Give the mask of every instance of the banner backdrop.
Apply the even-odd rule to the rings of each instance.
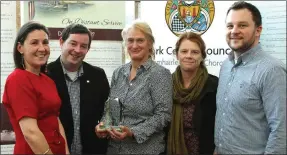
[[[13,57],[13,46],[17,31],[17,12],[19,11],[17,8],[17,2],[15,1],[1,1],[1,98],[2,100],[4,85],[7,77],[13,69],[14,68]],[[1,148],[0,150],[0,154],[9,154],[13,153],[13,149],[15,142],[15,134],[14,132],[7,113],[3,105],[1,99],[0,108],[0,133],[1,131],[0,144]]]
[[[124,53],[122,49],[122,39],[120,34],[123,27],[134,19],[134,2],[130,1],[66,1],[62,0],[60,1],[42,0],[40,1],[1,1],[1,99],[2,99],[6,78],[15,68],[13,60],[13,47],[18,28],[26,22],[30,20],[39,21],[48,27],[51,35],[50,40],[51,53],[48,61],[50,62],[56,60],[60,54],[59,40],[60,34],[63,28],[72,23],[80,23],[85,25],[92,31],[93,39],[89,53],[86,56],[85,61],[97,66],[104,68],[108,78],[110,80],[114,69],[121,65],[124,61]],[[15,141],[15,134],[12,127],[7,113],[2,103],[0,103],[0,130],[1,134],[0,143],[0,154],[13,154],[13,152]],[[20,13],[20,7],[21,9],[21,16]]]
[[[169,69],[173,72],[178,64],[176,57],[173,53],[178,34],[187,31],[192,31],[201,35],[206,44],[206,50],[207,56],[205,63],[208,69],[209,73],[218,76],[221,64],[226,59],[227,55],[231,50],[225,40],[225,19],[228,8],[236,1],[213,1],[209,0],[193,1],[184,1],[170,0],[168,1],[141,1],[141,11],[140,18],[145,21],[151,26],[155,39],[155,43],[156,55],[155,60],[160,64]],[[261,13],[263,22],[263,30],[261,36],[260,41],[265,50],[275,57],[281,60],[286,64],[286,1],[249,1],[253,4],[258,7]],[[155,11],[146,11],[148,10],[157,10]]]
[[[40,1],[27,1],[22,4],[24,9],[22,17],[25,23],[30,20],[38,21],[48,27],[50,34],[50,41],[51,53],[48,62],[54,61],[60,56],[61,52],[59,44],[59,40],[62,30],[67,26],[73,23],[83,24],[92,32],[92,40],[91,47],[85,58],[85,61],[93,65],[98,66],[104,69],[108,79],[110,81],[114,70],[124,62],[124,53],[122,49],[122,43],[121,32],[125,25],[126,21],[126,1],[116,1],[112,2],[106,1],[59,1],[44,0]]]

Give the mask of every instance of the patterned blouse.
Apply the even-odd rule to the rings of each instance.
[[[171,118],[172,102],[172,77],[170,71],[156,63],[152,59],[148,59],[145,63],[138,68],[134,79],[130,82],[129,78],[131,67],[131,63],[128,63],[115,70],[112,77],[110,98],[118,98],[122,103],[123,110],[122,117],[123,119],[121,124],[130,128],[133,133],[135,138],[127,138],[122,141],[111,140],[108,149],[108,154],[157,154],[164,152],[165,146],[164,138],[165,134],[162,128],[166,127]],[[119,106],[111,104],[109,108],[119,110]],[[119,119],[118,115],[111,110],[112,116],[115,115],[115,119]]]
[[[191,103],[189,104],[185,104],[183,107],[183,120],[184,136],[186,147],[188,151],[188,154],[192,155],[196,155],[199,154],[199,137],[197,133],[194,129],[193,116],[195,108],[195,103]]]

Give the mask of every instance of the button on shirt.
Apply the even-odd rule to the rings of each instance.
[[[63,74],[64,73],[67,86],[69,94],[70,100],[71,105],[72,109],[73,120],[74,132],[73,140],[71,145],[70,152],[72,154],[82,154],[81,136],[80,131],[80,88],[80,81],[79,77],[83,75],[83,67],[81,66],[79,70],[76,75],[76,76],[68,75],[72,73],[70,72],[68,72],[64,67],[62,63],[63,70]]]
[[[129,127],[133,133],[135,138],[128,138],[120,142],[111,140],[108,150],[108,154],[158,154],[164,151],[165,147],[165,143],[164,138],[165,134],[163,129],[170,120],[172,107],[172,77],[170,71],[154,62],[152,59],[148,59],[145,63],[138,68],[134,79],[130,82],[129,78],[131,67],[131,63],[126,64],[115,70],[112,77],[110,98],[119,98],[123,106],[123,118],[122,125]],[[115,105],[110,105],[111,109],[117,106]],[[114,118],[119,120],[119,117]],[[115,113],[111,114],[115,116]]]
[[[215,141],[217,153],[222,154],[286,154],[286,69],[282,62],[274,58],[264,52],[260,45],[260,44],[240,56],[236,64],[234,62],[234,57],[232,53],[229,57],[223,64],[220,71],[218,91],[217,94],[217,109],[215,127]]]

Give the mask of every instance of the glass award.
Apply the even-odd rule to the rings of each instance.
[[[105,124],[100,126],[100,129],[109,129],[111,130],[113,128],[118,131],[121,132],[121,129],[119,125],[122,123],[123,119],[122,112],[123,114],[123,106],[119,98],[110,98],[106,101],[105,106],[105,113],[103,123]]]

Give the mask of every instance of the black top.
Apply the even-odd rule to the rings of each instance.
[[[199,140],[199,153],[202,154],[213,154],[215,148],[214,139],[215,113],[216,115],[216,97],[218,82],[218,77],[209,74],[208,78],[202,91],[197,101],[192,101],[196,103],[192,119],[194,129],[198,136]],[[170,127],[169,126],[165,128],[166,134],[166,141],[167,143],[167,139],[168,131]],[[165,154],[166,152],[162,153]]]

